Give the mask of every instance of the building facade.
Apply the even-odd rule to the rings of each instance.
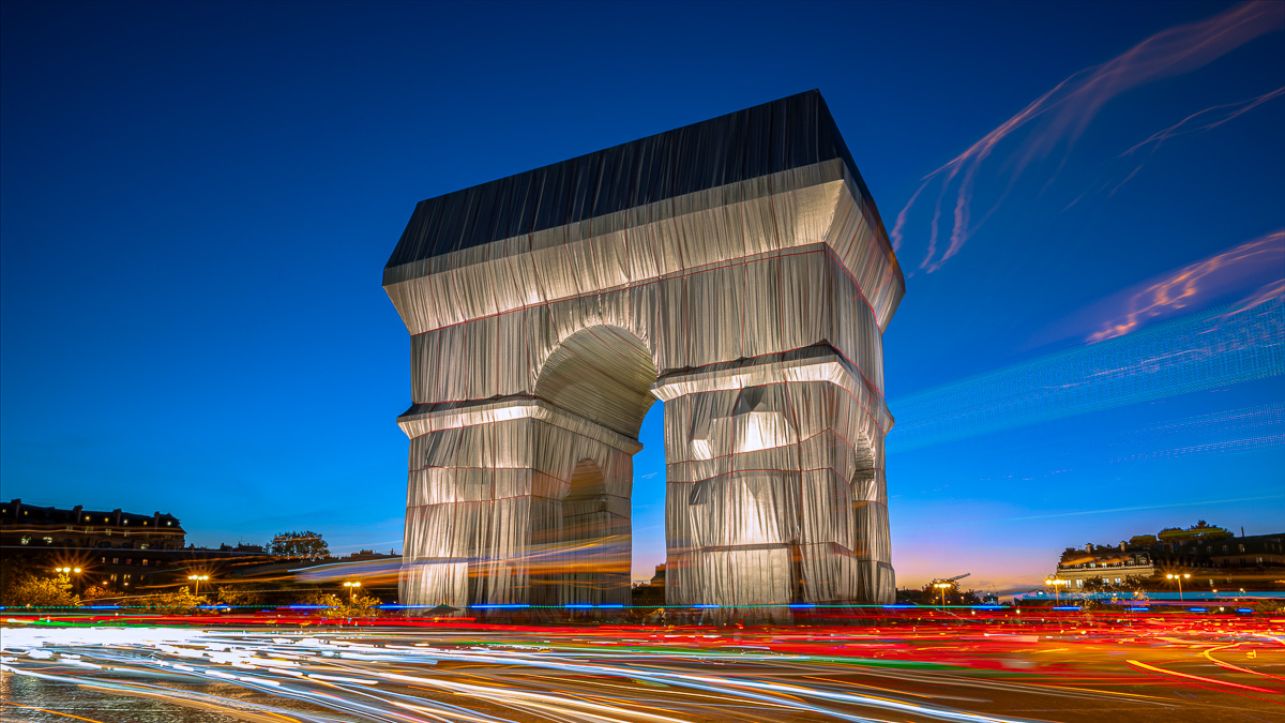
[[[50,572],[62,567],[80,571],[68,573],[73,591],[80,593],[92,588],[124,595],[170,590],[183,585],[192,585],[187,576],[199,573],[217,581],[237,568],[259,564],[269,559],[261,545],[223,545],[218,548],[203,548],[186,544],[186,533],[179,519],[172,514],[156,512],[151,515],[125,512],[118,508],[111,511],[88,510],[81,506],[66,508],[32,505],[16,499],[0,504],[0,547],[6,559],[25,571]]]
[[[1238,536],[1229,530],[1201,522],[1189,528],[1170,528],[1153,535],[1140,535],[1114,545],[1087,544],[1082,548],[1069,548],[1062,554],[1054,576],[1068,581],[1073,589],[1112,587],[1141,587],[1147,589],[1166,589],[1175,586],[1166,575],[1184,575],[1184,585],[1191,590],[1285,590],[1285,533],[1248,536]]]

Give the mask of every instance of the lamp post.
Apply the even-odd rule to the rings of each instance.
[[[350,603],[355,602],[355,595],[357,591],[363,584],[359,581],[346,581],[341,584],[349,590],[349,597]]]
[[[945,599],[946,591],[952,587],[952,584],[947,582],[936,582],[932,586],[939,590],[940,600],[941,600],[940,605],[945,606]]]
[[[194,594],[199,596],[200,587],[201,583],[209,580],[210,576],[207,574],[190,574],[187,579],[194,583]]]
[[[1045,586],[1053,587],[1055,594],[1055,604],[1060,604],[1060,586],[1071,585],[1069,580],[1054,578],[1046,578],[1044,581]]]
[[[74,575],[79,576],[83,571],[81,567],[63,566],[54,568],[54,572],[58,574],[60,584],[64,585],[75,594],[75,580],[70,576]]]
[[[1180,603],[1184,600],[1183,595],[1182,583],[1183,579],[1191,579],[1191,573],[1168,573],[1165,578],[1177,581],[1177,583]]]

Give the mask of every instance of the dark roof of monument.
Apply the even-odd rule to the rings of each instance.
[[[392,267],[500,240],[572,223],[687,194],[829,160],[843,159],[861,191],[885,240],[886,234],[865,186],[820,92],[812,90],[419,202],[387,265]]]

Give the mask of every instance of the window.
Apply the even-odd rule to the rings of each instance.
[[[31,539],[31,538],[27,536],[23,536],[20,540],[20,544],[25,545],[29,544]]]
[[[46,536],[42,538],[45,544],[53,544],[54,540],[51,536]]]

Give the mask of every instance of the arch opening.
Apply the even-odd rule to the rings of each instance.
[[[535,388],[536,395],[563,409],[632,438],[636,438],[644,416],[655,400],[650,390],[658,375],[650,350],[634,335],[621,327],[601,325],[581,330],[568,337],[545,361]]]
[[[560,501],[554,543],[559,570],[554,575],[557,602],[566,605],[629,603],[632,549],[632,452],[605,443],[588,458],[566,460],[570,469]],[[544,361],[534,391],[538,397],[567,412],[636,441],[645,416],[656,400],[651,391],[658,374],[649,349],[637,336],[618,326],[600,325],[583,329],[567,337]]]

